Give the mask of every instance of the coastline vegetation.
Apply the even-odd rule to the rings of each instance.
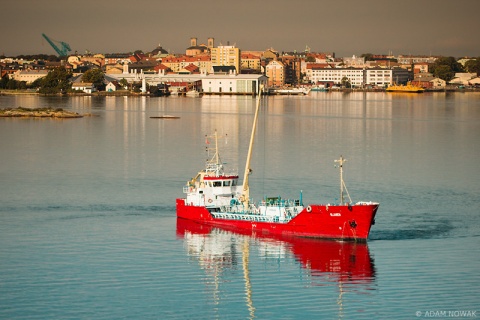
[[[24,117],[47,118],[80,118],[84,116],[75,112],[63,110],[62,108],[51,108],[47,107],[41,108],[30,108],[19,107],[15,108],[10,108],[0,109],[0,117]]]

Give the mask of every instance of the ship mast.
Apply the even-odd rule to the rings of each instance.
[[[258,95],[255,114],[252,129],[246,163],[244,176],[243,183],[243,191],[240,199],[244,206],[244,207],[248,207],[249,203],[249,189],[248,176],[251,171],[250,166],[251,157],[253,148],[254,140],[258,119],[259,110],[260,106],[260,102],[262,87],[261,87]]]
[[[218,149],[218,139],[217,130],[215,130],[214,135],[209,136],[205,134],[206,142],[207,144],[211,144],[210,143],[208,139],[210,138],[214,138],[215,143],[215,147],[213,148],[206,147],[207,154],[210,150],[214,150],[214,154],[212,158],[208,159],[207,158],[206,167],[206,172],[210,174],[214,174],[215,176],[219,176],[223,174],[223,165],[222,165]]]
[[[347,160],[343,158],[342,154],[340,157],[340,159],[333,161],[339,163],[340,179],[340,204],[344,204],[344,188],[346,192],[350,202],[352,202],[352,201],[349,194],[343,179],[343,165]]]

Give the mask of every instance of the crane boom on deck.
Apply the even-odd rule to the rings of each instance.
[[[57,53],[60,56],[67,56],[69,51],[71,51],[70,45],[67,43],[61,41],[57,41],[51,39],[46,35],[43,32],[42,35]],[[57,44],[56,45],[55,42],[56,42],[60,45],[58,47]]]

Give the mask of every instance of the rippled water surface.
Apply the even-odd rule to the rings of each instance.
[[[381,205],[367,245],[286,238],[270,238],[255,234],[244,234],[178,221],[175,216],[175,198],[182,196],[182,185],[201,169],[206,159],[205,135],[217,130],[221,136],[221,152],[227,167],[243,172],[255,101],[250,97],[157,98],[0,96],[0,108],[49,106],[94,114],[90,117],[69,120],[0,118],[0,319],[378,319],[420,319],[439,312],[479,311],[480,259],[480,173],[478,166],[480,151],[480,94],[472,93],[406,95],[379,93],[313,93],[304,97],[265,97],[252,163],[251,191],[255,199],[267,195],[297,197],[301,190],[305,202],[336,202],[339,197],[338,172],[332,161],[342,155],[346,158],[345,179],[353,201],[379,201]],[[165,114],[180,116],[175,120],[149,118]]]

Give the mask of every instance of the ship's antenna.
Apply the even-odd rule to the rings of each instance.
[[[215,147],[213,148],[206,147],[207,155],[212,149],[215,152],[212,158],[207,159],[207,163],[206,170],[207,172],[212,173],[216,176],[223,174],[223,165],[220,158],[218,146],[218,137],[217,130],[215,130],[214,134],[210,136],[209,135],[205,135],[206,143],[208,146],[210,143],[209,138],[213,138],[215,142]],[[209,154],[208,157],[210,157]]]
[[[339,163],[340,179],[340,204],[344,205],[344,188],[346,192],[350,202],[351,203],[352,201],[349,194],[343,179],[343,165],[347,160],[346,158],[345,160],[341,154],[340,159],[333,161]]]
[[[249,189],[248,176],[251,171],[250,166],[250,162],[253,148],[254,140],[258,119],[260,104],[261,93],[263,89],[261,86],[258,95],[255,114],[252,129],[247,157],[243,182],[243,191],[242,195],[240,199],[244,206],[248,207],[249,203]]]
[[[215,140],[215,144],[216,156],[215,154],[216,160],[216,164],[218,165],[220,164],[218,148],[218,143],[217,130],[215,130],[214,136]]]

